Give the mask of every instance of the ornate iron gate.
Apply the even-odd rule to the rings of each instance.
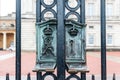
[[[81,72],[81,77],[77,75],[75,74],[77,73],[70,73],[69,76],[66,77],[65,71],[66,67],[65,62],[65,26],[65,19],[67,19],[71,16],[69,15],[74,15],[77,19],[78,22],[85,24],[85,0],[73,0],[76,1],[76,6],[70,6],[69,2],[68,1],[70,0],[53,0],[53,2],[49,4],[46,4],[45,0],[37,0],[36,3],[36,22],[40,22],[46,20],[45,17],[45,13],[49,11],[50,12],[53,14],[53,18],[56,18],[57,20],[57,45],[60,45],[58,46],[57,47],[58,52],[57,55],[57,77],[54,73],[48,72],[47,71],[44,75],[42,72],[37,72],[37,80],[42,80],[47,76],[49,75],[53,77],[54,80],[70,80],[74,78],[74,79],[79,80],[86,80],[86,74],[85,72]],[[16,34],[17,32],[16,37],[16,80],[21,80],[21,0],[16,0]],[[100,68],[102,68],[102,80],[106,80],[106,59],[106,54],[105,37],[105,23],[105,4],[104,6],[105,2],[104,0],[101,0],[101,24],[104,24],[101,27],[102,31],[101,32],[101,39],[102,57],[101,62],[104,62],[104,65]],[[85,27],[82,33],[85,34]],[[85,40],[85,35],[83,37]],[[57,9],[54,9],[55,8]]]
[[[51,75],[54,79],[55,80],[70,80],[72,78],[76,78],[74,79],[81,80],[79,79],[85,80],[86,77],[85,72],[81,72],[81,79],[80,77],[75,74],[77,73],[69,73],[71,74],[67,77],[64,75],[66,75],[65,71],[66,67],[65,62],[65,26],[64,28],[65,24],[65,19],[68,19],[71,15],[76,17],[77,21],[83,23],[85,23],[85,0],[74,0],[76,4],[77,5],[73,6],[71,4],[72,3],[74,2],[72,0],[71,3],[70,2],[69,0],[50,0],[54,2],[52,2],[47,4],[47,1],[43,0],[37,0],[36,15],[36,22],[46,21],[44,20],[46,20],[45,15],[47,12],[51,12],[53,15],[52,19],[53,18],[57,19],[57,77],[54,73],[50,72],[46,72],[43,76],[41,72],[37,72],[37,80],[41,80],[44,79],[47,75]],[[82,31],[83,34],[85,34],[85,27]],[[81,37],[83,37],[83,39],[85,39],[85,35]],[[44,9],[41,8],[44,7]],[[56,7],[56,11],[55,9]]]

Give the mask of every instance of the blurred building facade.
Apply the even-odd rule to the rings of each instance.
[[[14,47],[15,43],[15,19],[9,15],[9,16],[4,17],[0,17],[0,49],[4,50],[3,49],[5,50],[12,46]]]
[[[87,25],[86,30],[86,37],[87,49],[98,49],[99,51],[100,47],[101,41],[100,35],[101,33],[100,30],[101,32],[100,26],[101,28],[100,21],[100,0],[86,0],[86,21]],[[106,44],[108,51],[109,49],[112,50],[119,50],[120,48],[120,35],[119,37],[120,31],[119,32],[120,28],[120,0],[106,0]]]
[[[101,27],[100,22],[100,0],[86,0],[86,12],[86,25],[87,23],[86,32],[86,49],[89,50],[100,50],[101,40],[100,36],[101,32],[100,27]],[[110,50],[120,50],[120,0],[106,0],[106,41],[107,49]],[[36,41],[35,37],[36,33],[35,28],[35,8],[36,0],[22,0],[22,31],[21,35],[22,43],[22,50],[31,51],[37,50],[36,49]],[[52,17],[52,13],[51,12],[47,12],[46,15],[43,15],[47,18],[45,19],[49,19],[49,17]],[[1,37],[5,36],[1,30],[0,28],[0,37]],[[46,1],[48,2],[49,5],[53,0],[43,0]],[[70,6],[74,6],[72,0],[69,0],[69,3],[73,5]],[[0,42],[0,45],[4,46],[4,42]],[[71,15],[73,16],[68,18],[75,19],[74,15]],[[0,41],[4,41],[4,38],[0,38],[1,39]],[[12,34],[13,34],[15,30],[14,30]],[[45,8],[43,7],[42,7],[43,9]],[[0,23],[3,24],[3,22]],[[9,21],[9,16],[8,19]],[[15,22],[15,17],[14,20]],[[76,1],[78,0],[74,0]],[[0,19],[2,19],[1,17]]]

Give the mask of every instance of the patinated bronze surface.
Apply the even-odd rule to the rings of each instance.
[[[58,53],[57,48],[58,44],[57,46],[57,20],[48,20],[50,21],[46,21],[41,23],[37,23],[36,25],[37,37],[36,35],[37,43],[37,54],[36,65],[35,70],[38,71],[45,71],[49,69],[50,71],[54,71],[56,64],[56,60],[60,57],[56,57],[57,53]],[[86,35],[82,33],[83,29],[86,25],[84,24],[82,24],[72,20],[66,20],[65,23],[65,45],[62,46],[65,46],[65,61],[68,68],[67,67],[68,71],[74,71],[72,70],[79,71],[86,70],[86,59],[85,42],[84,37],[82,36]]]

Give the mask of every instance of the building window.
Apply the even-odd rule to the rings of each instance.
[[[114,15],[112,14],[113,12],[113,4],[109,3],[107,5],[106,12],[106,16],[109,16],[107,17]]]
[[[88,44],[94,44],[94,34],[89,34],[88,39]]]
[[[89,29],[94,29],[94,26],[89,26]]]
[[[89,16],[93,16],[94,14],[94,3],[90,3],[88,4],[87,15]]]
[[[108,30],[112,30],[113,28],[113,26],[109,25],[107,27]]]
[[[113,35],[112,34],[108,34],[107,37],[107,43],[108,45],[113,43]]]

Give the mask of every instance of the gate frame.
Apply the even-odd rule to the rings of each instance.
[[[16,0],[16,78],[15,76],[16,80],[21,80],[21,0]]]
[[[105,15],[106,11],[106,5],[105,7],[106,0],[101,0],[100,4],[101,2],[100,10],[101,14],[100,15],[101,19],[100,17],[101,21],[101,80],[107,80],[106,66],[106,13]]]
[[[16,0],[16,80],[21,80],[21,0]],[[105,12],[106,14],[105,9],[105,0],[101,0],[101,9],[100,7],[101,11],[100,10],[101,14],[101,78],[102,80],[106,80],[106,19]],[[61,33],[56,34],[58,35],[58,42],[61,37],[61,39],[62,39],[66,38],[64,36],[64,27],[60,27],[63,26],[64,26],[64,12],[65,14],[64,10],[65,6],[64,4],[63,6],[64,2],[63,0],[57,0],[57,7],[58,9],[56,10],[60,10],[58,12],[57,18],[58,16],[58,32],[61,31],[63,32]],[[64,80],[65,78],[65,68],[65,64],[63,64],[61,63],[65,63],[65,57],[63,53],[61,54],[63,55],[59,55],[58,53],[57,57],[58,55],[61,59],[62,60],[58,59],[57,62],[57,63],[61,64],[63,67],[64,65],[64,67],[61,71],[61,69],[57,71],[60,71],[58,78],[58,80]],[[40,22],[41,20],[41,0],[37,0],[36,3],[36,22]],[[81,23],[85,23],[85,0],[81,0],[81,13],[80,11],[81,15]],[[59,42],[61,42],[60,46],[57,49],[61,51],[62,49],[63,51],[64,52],[65,52],[64,47],[66,46],[61,46],[65,44],[64,41],[65,40]],[[37,80],[42,80],[41,77],[42,77],[42,73],[41,72],[37,72]],[[85,73],[81,73],[81,78],[82,80],[86,80],[86,75]],[[61,67],[59,64],[58,67]],[[63,35],[62,37],[59,35]],[[58,44],[60,43],[56,43]],[[60,51],[59,53],[61,53]]]

